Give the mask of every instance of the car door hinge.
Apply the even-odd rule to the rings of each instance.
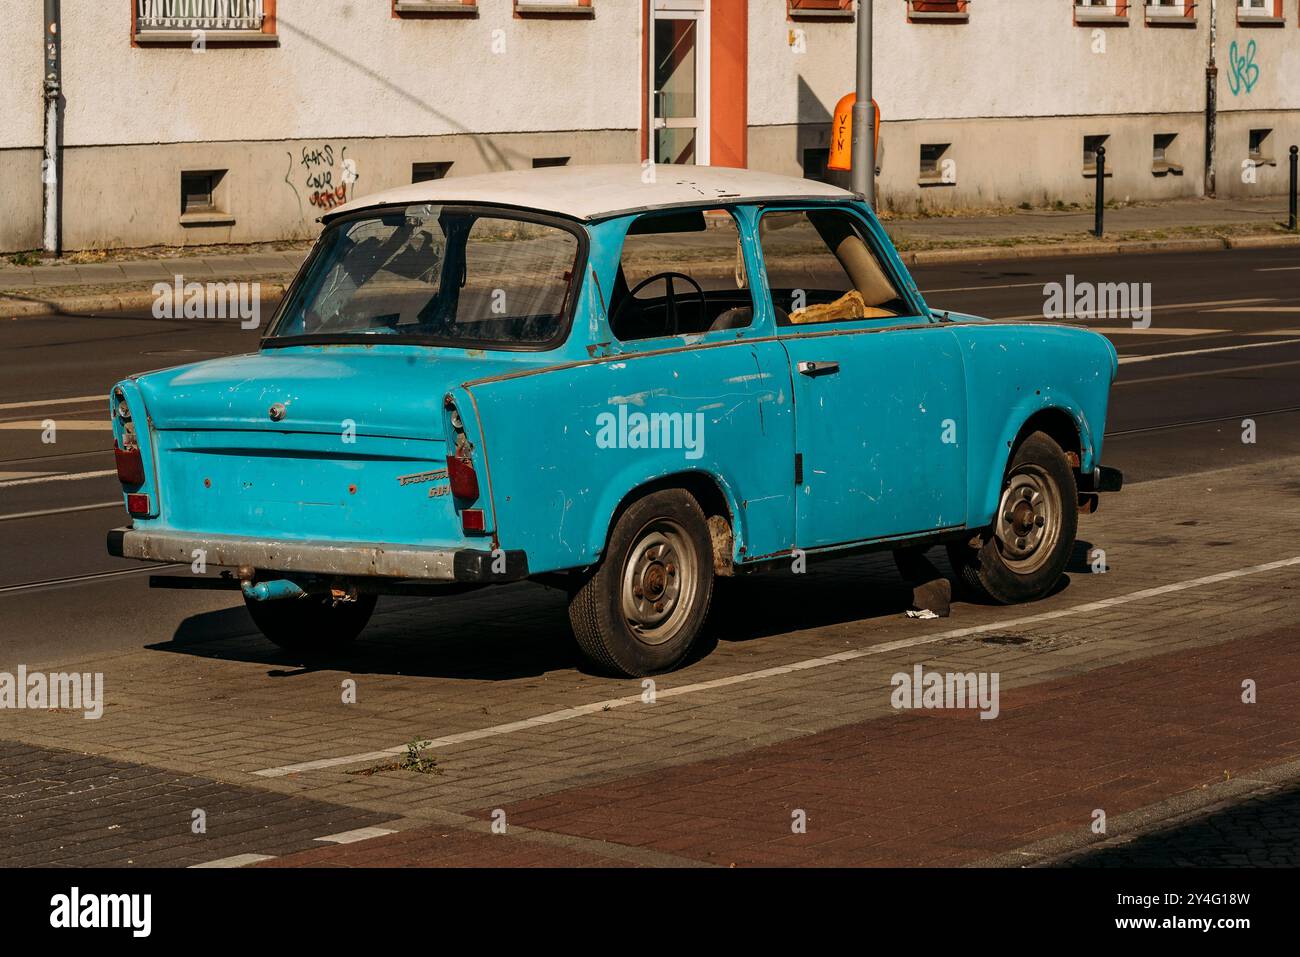
[[[794,483],[797,485],[803,485],[803,457],[801,453],[795,453],[794,460]]]

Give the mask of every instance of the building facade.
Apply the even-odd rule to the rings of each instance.
[[[318,215],[349,198],[412,181],[548,163],[702,162],[825,178],[835,105],[854,85],[854,0],[62,0],[61,148],[62,244],[65,249],[251,242],[313,236]],[[883,118],[878,202],[898,210],[1087,202],[1094,193],[1096,147],[1105,145],[1109,196],[1151,200],[1205,194],[1208,127],[1215,128],[1217,196],[1268,195],[1286,190],[1288,148],[1300,139],[1300,0],[874,0],[875,95]],[[9,0],[0,42],[0,251],[41,246],[44,32],[40,0]],[[1207,117],[1207,69],[1213,43],[1217,109]]]

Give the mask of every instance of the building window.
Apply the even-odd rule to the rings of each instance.
[[[181,194],[180,199],[180,222],[184,225],[229,225],[235,220],[227,211],[225,183],[227,170],[203,170],[199,171],[182,171],[180,175]]]
[[[952,144],[922,144],[920,148],[920,160],[918,186],[929,186],[956,185],[955,173],[956,167],[955,161],[944,156]]]
[[[787,0],[787,9],[789,17],[793,19],[835,19],[852,20],[854,16],[853,0]]]
[[[478,17],[478,10],[476,0],[393,0],[393,15],[397,16],[413,14],[438,15],[458,17]]]
[[[1097,174],[1097,158],[1098,150],[1102,148],[1110,136],[1106,135],[1092,135],[1083,137],[1083,176],[1095,178]],[[1106,177],[1113,176],[1111,165],[1108,158]]]
[[[133,0],[133,43],[184,43],[198,49],[209,44],[261,42],[277,43],[275,24],[276,0],[226,0],[204,3],[197,0]]]
[[[805,148],[802,152],[802,160],[803,178],[819,182],[829,182],[828,171],[828,166],[830,150],[827,146],[818,148]]]
[[[1237,20],[1240,25],[1280,25],[1284,23],[1283,4],[1282,0],[1237,0]]]
[[[541,157],[532,159],[532,167],[535,169],[540,168],[568,166],[570,160],[570,156],[559,156],[557,157]]]
[[[1153,160],[1152,173],[1156,176],[1174,175],[1181,176],[1183,171],[1183,166],[1172,161],[1173,145],[1178,135],[1169,133],[1167,134],[1156,134],[1153,139]]]
[[[413,184],[438,180],[446,177],[453,163],[449,161],[444,162],[418,162],[412,164],[412,177],[411,181]]]
[[[907,0],[908,22],[966,22],[969,18],[969,0]]]
[[[1076,25],[1128,25],[1129,0],[1074,0],[1074,21]]]
[[[515,0],[514,5],[516,13],[523,16],[532,15],[538,15],[590,17],[594,16],[594,9],[593,0]]]
[[[1266,165],[1275,166],[1277,161],[1271,156],[1272,148],[1271,139],[1272,129],[1250,129],[1249,134],[1249,151],[1248,158],[1256,166]]]
[[[1145,0],[1145,20],[1148,25],[1165,26],[1194,26],[1196,21],[1196,0]]]

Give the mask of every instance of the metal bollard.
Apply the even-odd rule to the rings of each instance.
[[[1290,149],[1290,179],[1289,202],[1289,228],[1292,232],[1297,230],[1297,201],[1298,179],[1298,162],[1300,162],[1300,147],[1293,145]]]
[[[1104,227],[1105,192],[1104,182],[1105,176],[1105,146],[1097,148],[1096,159],[1096,202],[1094,235],[1099,238],[1103,235]]]

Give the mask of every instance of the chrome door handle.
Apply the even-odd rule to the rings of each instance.
[[[796,368],[800,374],[812,377],[823,375],[829,375],[838,373],[840,368],[838,362],[830,361],[799,361]]]

